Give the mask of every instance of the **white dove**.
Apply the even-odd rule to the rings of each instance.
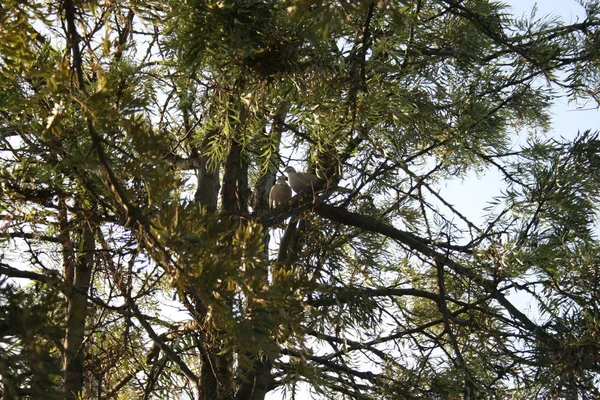
[[[303,193],[320,191],[325,189],[327,185],[326,181],[312,174],[296,172],[295,167],[287,166],[284,171],[288,175],[290,187],[298,194]],[[345,193],[349,193],[353,190],[344,187],[336,186],[329,189]]]
[[[291,189],[286,180],[288,179],[284,176],[279,176],[277,181],[272,187],[269,194],[269,204],[270,208],[275,208],[282,204],[287,203],[290,199],[292,194]]]

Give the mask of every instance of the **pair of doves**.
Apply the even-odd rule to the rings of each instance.
[[[295,168],[289,166],[283,171],[288,175],[288,179],[284,176],[278,177],[277,181],[271,189],[269,196],[269,204],[271,208],[274,208],[289,201],[292,195],[291,190],[299,194],[319,191],[324,189],[328,186],[326,181],[312,174],[306,173],[296,172]],[[345,193],[349,193],[352,191],[347,188],[337,186],[329,189]],[[289,179],[289,186],[286,181]]]

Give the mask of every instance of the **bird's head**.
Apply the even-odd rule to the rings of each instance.
[[[285,173],[296,173],[296,172],[295,168],[291,166],[287,166],[284,170]]]

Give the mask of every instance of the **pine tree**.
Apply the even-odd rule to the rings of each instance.
[[[271,391],[292,399],[302,382],[320,399],[599,398],[600,244],[596,236],[599,138],[597,131],[564,132],[574,139],[549,138],[551,105],[560,97],[597,106],[600,77],[600,2],[585,0],[585,19],[569,24],[551,17],[514,17],[503,3],[488,0],[326,1],[235,0],[170,2],[52,2],[12,0],[0,6],[0,214],[2,218],[0,272],[0,388],[3,398],[180,399],[262,400]],[[461,204],[451,204],[444,190],[447,182],[494,170],[504,178],[502,194],[490,199],[482,220],[469,220]],[[269,210],[268,192],[287,164],[324,178],[327,189],[294,196],[289,203]],[[540,312],[533,317],[518,300],[533,298]],[[352,189],[350,194],[331,189],[337,185]]]

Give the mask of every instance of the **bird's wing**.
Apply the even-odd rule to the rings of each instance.
[[[320,187],[324,185],[325,181],[318,177],[314,175],[307,173],[297,173],[298,176],[302,183],[302,184],[307,186],[307,188],[314,187]]]

